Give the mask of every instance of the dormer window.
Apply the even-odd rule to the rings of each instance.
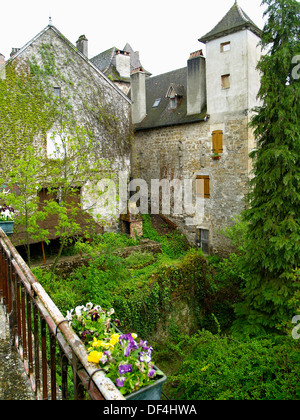
[[[169,104],[168,109],[176,109],[178,106],[179,98],[183,98],[184,88],[182,85],[177,85],[172,83],[169,88],[167,92],[166,97],[169,98]]]
[[[177,107],[177,102],[178,104],[177,97],[173,97],[175,98],[170,98],[169,105],[169,109],[176,109]]]
[[[230,51],[231,49],[231,45],[230,40],[229,42],[221,43],[221,50],[222,54],[224,52]]]

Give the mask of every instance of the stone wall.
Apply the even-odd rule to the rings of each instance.
[[[57,266],[56,271],[61,277],[66,278],[73,272],[78,268],[89,264],[91,257],[87,256],[74,256],[72,257],[62,257]],[[145,252],[155,254],[162,253],[161,244],[150,240],[144,239],[140,240],[140,244],[136,246],[127,247],[114,251],[114,254],[118,255],[123,258],[126,258],[132,254],[138,252]],[[50,270],[52,265],[50,264],[45,264],[40,266],[46,270]]]
[[[181,184],[187,179],[193,179],[193,199],[196,200],[196,176],[209,176],[210,190],[210,197],[202,200],[204,211],[203,217],[189,225],[191,217],[197,216],[196,212],[190,213],[184,207],[185,202],[183,197],[183,213],[175,215],[171,199],[171,213],[167,216],[176,223],[192,245],[196,244],[197,233],[199,229],[209,230],[209,244],[211,253],[226,254],[231,251],[230,242],[218,231],[232,224],[234,216],[239,214],[244,207],[244,198],[247,188],[250,168],[248,156],[250,149],[254,144],[248,126],[249,116],[224,114],[222,118],[214,119],[204,122],[168,127],[136,132],[133,156],[133,177],[146,180],[148,187],[149,201],[151,194],[151,180],[155,179],[180,180]],[[216,130],[223,130],[223,152],[220,160],[212,160],[212,132]]]

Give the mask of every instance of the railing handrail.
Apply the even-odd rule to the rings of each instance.
[[[106,377],[104,372],[97,369],[87,361],[87,352],[85,347],[81,341],[47,293],[38,281],[9,239],[0,227],[0,243],[5,250],[11,262],[19,273],[24,286],[38,299],[46,316],[50,317],[53,322],[52,330],[54,326],[56,330],[56,338],[58,330],[59,330],[70,347],[89,376],[89,382],[93,381],[105,400],[125,400],[124,396],[119,391],[110,379]]]

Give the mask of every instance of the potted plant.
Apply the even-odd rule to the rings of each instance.
[[[91,302],[83,306],[79,306],[69,311],[66,317],[72,327],[86,346],[88,354],[87,361],[96,365],[104,371],[107,377],[111,379],[124,397],[129,400],[159,400],[161,396],[162,385],[166,381],[166,377],[154,364],[152,358],[153,349],[146,341],[139,339],[136,334],[132,333],[124,334],[117,328],[115,324],[120,325],[120,321],[116,319],[113,324],[111,316],[115,313],[113,308],[107,312],[99,306],[94,306]]]
[[[11,235],[13,232],[13,226],[14,222],[13,217],[14,219],[15,212],[14,208],[6,205],[5,203],[0,209],[0,227],[6,234],[7,235]]]
[[[221,154],[220,156],[217,152],[213,154],[212,157],[213,160],[219,160],[221,158]]]

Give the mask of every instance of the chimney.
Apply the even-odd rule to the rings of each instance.
[[[115,54],[116,64],[116,69],[122,79],[130,79],[130,71],[131,73],[130,64],[130,53],[125,51],[117,50]]]
[[[77,41],[76,44],[77,49],[85,56],[88,57],[88,40],[85,35],[81,35]]]
[[[201,112],[206,103],[206,65],[205,58],[201,49],[195,52],[191,53],[189,59],[187,63],[187,68],[188,72],[187,77],[187,115],[197,114]]]
[[[0,53],[0,80],[4,80],[6,78],[5,65],[5,56]]]
[[[131,99],[133,103],[132,108],[132,120],[134,124],[140,123],[146,116],[146,74],[141,66],[132,72],[131,77]]]
[[[12,57],[21,49],[19,48],[12,48],[12,50],[10,54],[10,57]]]

